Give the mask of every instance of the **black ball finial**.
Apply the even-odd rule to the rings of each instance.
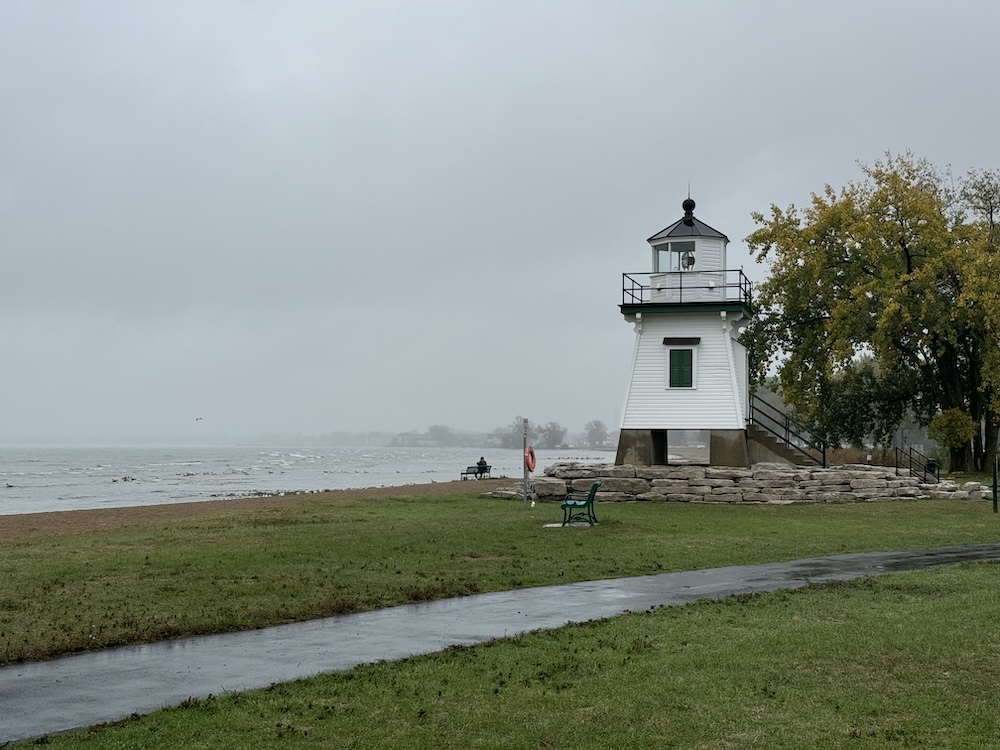
[[[694,221],[693,214],[695,206],[695,201],[689,197],[683,201],[682,206],[685,212],[682,222],[687,226],[692,226]]]

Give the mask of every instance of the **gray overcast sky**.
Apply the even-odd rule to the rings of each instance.
[[[621,272],[650,270],[647,238],[678,218],[690,183],[699,218],[730,236],[730,262],[760,280],[742,239],[754,229],[749,213],[808,201],[810,193],[860,177],[857,164],[908,149],[956,172],[999,167],[996,29],[1000,28],[1000,5],[991,0],[702,1],[468,0],[45,2],[7,0],[0,5],[0,358],[0,440],[56,436],[252,436],[261,432],[404,431],[445,423],[456,429],[493,429],[520,415],[578,430],[592,418],[617,426],[634,335],[619,313]]]

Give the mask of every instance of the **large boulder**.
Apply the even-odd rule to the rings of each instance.
[[[558,498],[564,498],[568,492],[565,480],[546,477],[537,477],[534,481],[535,494],[539,499]]]

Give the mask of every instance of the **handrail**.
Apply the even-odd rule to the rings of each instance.
[[[940,481],[940,466],[936,460],[928,457],[912,448],[906,449],[894,447],[894,469],[898,476],[900,469],[906,469],[911,476],[919,475],[924,483]]]
[[[751,394],[749,422],[762,429],[773,436],[788,449],[798,453],[820,466],[827,468],[827,442],[816,436],[804,425],[796,421],[768,402]],[[809,451],[818,452],[818,456]]]

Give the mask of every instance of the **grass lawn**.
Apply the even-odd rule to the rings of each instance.
[[[439,497],[337,502],[317,496],[281,508],[100,532],[35,538],[0,547],[0,663],[52,657],[74,651],[199,634],[249,629],[279,623],[487,591],[746,563],[756,563],[854,551],[900,549],[997,541],[1000,521],[985,501],[909,501],[838,505],[600,504],[598,528],[543,528],[562,516],[555,503],[525,509],[520,502],[459,494]]]
[[[111,748],[394,747],[578,748],[583,747],[1000,747],[996,710],[1000,647],[998,568],[985,563],[658,610],[390,664],[379,664],[245,694],[221,696],[98,730],[45,739],[58,746]],[[39,537],[0,548],[0,660],[9,662],[113,644],[236,629],[475,592],[846,552],[997,542],[1000,521],[986,501],[904,501],[842,505],[602,504],[598,529],[542,528],[562,517],[557,505],[481,499],[469,493],[422,499],[416,487],[412,498],[339,502],[319,495],[282,508],[94,533]]]
[[[256,691],[196,701],[152,715],[44,740],[59,748],[528,748],[866,748],[992,748],[1000,746],[1000,713],[996,710],[1000,677],[1000,591],[997,565],[982,564],[934,570],[658,609],[393,663],[381,663]]]

